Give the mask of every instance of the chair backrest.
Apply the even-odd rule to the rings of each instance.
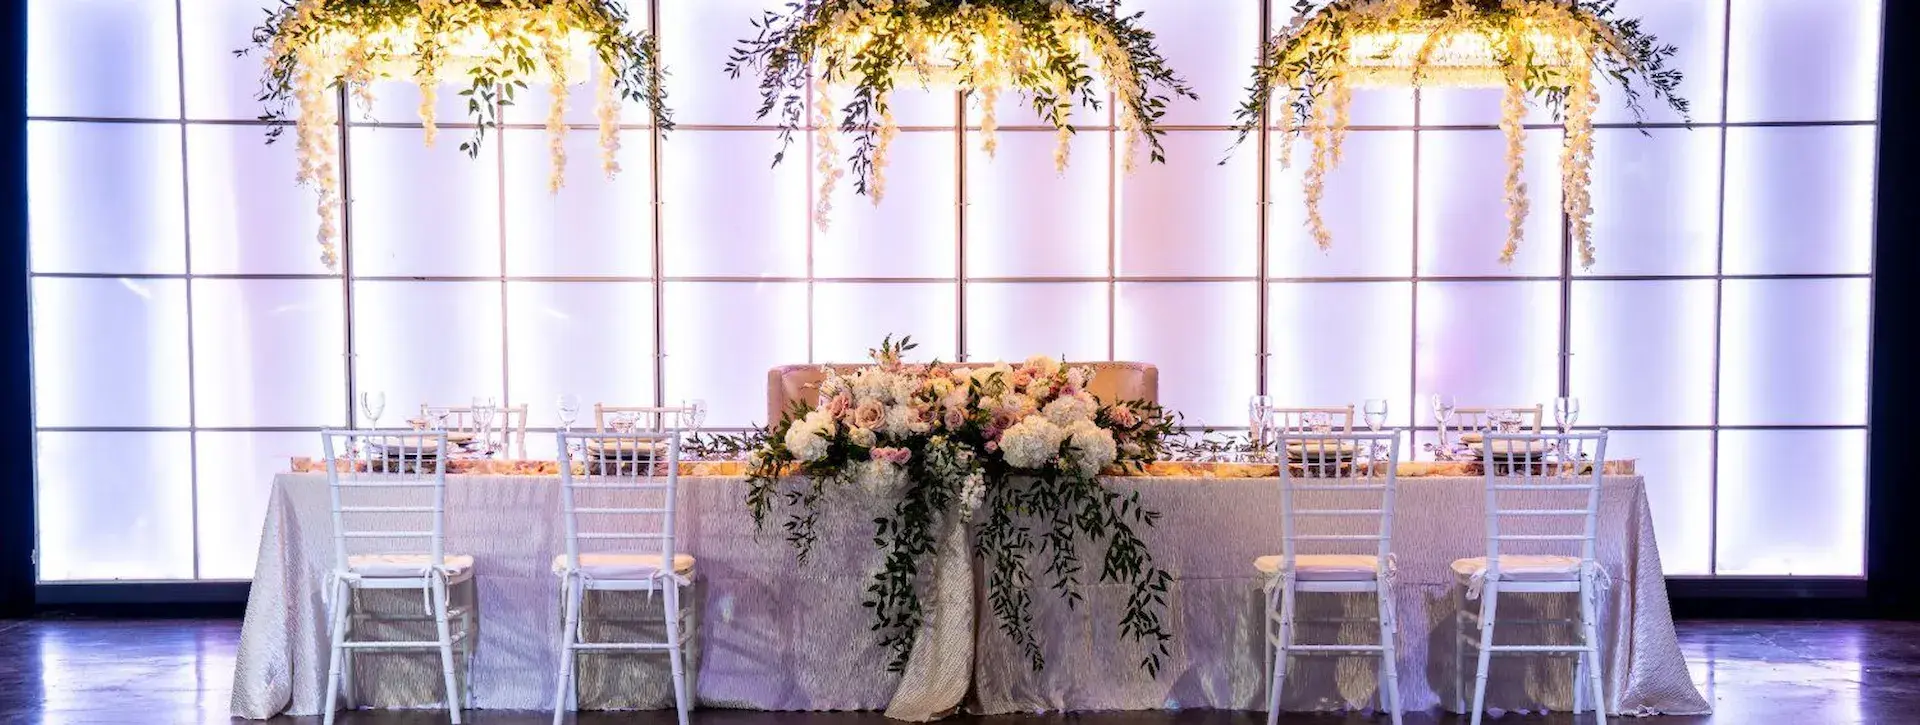
[[[326,430],[321,433],[329,485],[337,569],[346,571],[350,555],[390,553],[428,554],[434,568],[444,564],[447,437],[444,431],[384,431]]]
[[[632,542],[641,542],[638,553],[658,553],[668,572],[675,553],[675,515],[680,453],[679,430],[616,433],[558,433],[559,450],[565,451],[578,442],[583,461],[571,461],[564,452],[560,461],[567,562],[571,568],[578,568],[580,553],[615,550],[634,553]]]
[[[1269,418],[1269,428],[1279,433],[1315,433],[1315,421],[1322,421],[1328,426],[1329,432],[1342,433],[1349,433],[1353,431],[1355,408],[1352,404],[1342,407],[1299,407],[1273,408]]]
[[[1401,436],[1396,432],[1374,433],[1282,433],[1277,442],[1282,501],[1283,556],[1286,569],[1291,569],[1297,554],[1362,553],[1378,556],[1383,563],[1390,552]],[[1302,543],[1314,551],[1300,551]]]
[[[692,407],[672,406],[612,406],[597,402],[594,407],[594,431],[599,432],[613,432],[612,423],[616,417],[623,415],[632,416],[635,421],[634,432],[661,432],[670,430],[691,428],[688,418],[692,415]]]
[[[1575,555],[1589,568],[1596,558],[1595,538],[1608,435],[1607,430],[1566,434],[1488,433],[1480,445],[1479,458],[1484,468],[1487,552],[1490,571],[1496,571],[1501,553]]]
[[[493,417],[488,423],[486,436],[502,454],[515,459],[526,459],[526,431],[530,406],[524,403],[517,406],[502,406],[495,410]],[[437,406],[429,404],[421,404],[421,417],[427,420],[429,425],[435,424],[428,411],[438,409],[447,411],[445,430],[479,436],[480,431],[471,406]]]
[[[1505,411],[1519,416],[1520,432],[1540,433],[1542,429],[1544,406],[1537,403],[1531,406],[1502,406],[1468,407],[1457,408],[1449,427],[1456,432],[1470,432],[1487,433],[1496,430],[1494,414],[1500,411]]]

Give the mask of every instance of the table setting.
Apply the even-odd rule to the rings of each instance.
[[[1502,439],[1485,455],[1486,440],[1522,429],[1520,414],[1495,409],[1489,429],[1445,434],[1430,460],[1394,460],[1375,445],[1279,440],[1348,430],[1357,416],[1368,430],[1385,430],[1386,400],[1307,415],[1289,432],[1273,404],[1255,395],[1246,432],[1179,430],[1156,402],[1150,364],[1072,365],[1039,356],[1017,364],[906,363],[912,342],[887,340],[867,366],[807,367],[805,384],[789,385],[795,366],[769,372],[769,404],[788,411],[760,434],[699,433],[695,404],[628,414],[597,405],[596,422],[623,432],[661,427],[674,443],[607,442],[572,445],[555,460],[513,459],[479,441],[498,440],[497,431],[447,432],[445,461],[433,461],[420,442],[459,412],[429,406],[386,444],[445,467],[447,545],[477,561],[471,592],[482,622],[466,688],[474,709],[551,708],[557,584],[545,565],[560,544],[558,479],[598,469],[620,475],[677,476],[677,548],[699,562],[686,599],[694,706],[778,710],[882,710],[895,719],[925,722],[958,712],[1191,708],[1261,709],[1265,701],[1261,600],[1268,581],[1248,563],[1277,549],[1277,478],[1283,465],[1296,478],[1395,473],[1403,512],[1396,527],[1399,701],[1407,710],[1463,708],[1451,623],[1457,585],[1447,563],[1481,550],[1484,467],[1589,475],[1594,463]],[[236,670],[233,712],[249,718],[320,713],[326,632],[319,584],[329,566],[328,460],[299,456],[275,479]],[[1600,462],[1598,561],[1612,576],[1601,602],[1610,711],[1633,713],[1705,712],[1675,642],[1645,488],[1631,457]],[[579,709],[632,709],[670,705],[674,697],[658,662],[583,657],[577,677]],[[1339,710],[1380,708],[1375,671],[1333,658],[1292,666],[1284,709]],[[1566,661],[1497,662],[1488,701],[1508,710],[1566,709],[1575,701]],[[428,659],[370,658],[354,702],[377,707],[432,707],[442,696]],[[657,601],[602,598],[596,606],[632,617],[603,631],[653,631],[661,621]],[[1335,619],[1353,615],[1356,603],[1334,595],[1301,611]],[[1543,595],[1520,595],[1540,616],[1568,615],[1567,606]],[[578,424],[581,402],[570,394],[557,401],[563,427]],[[1558,425],[1573,429],[1578,400],[1562,399]],[[369,597],[371,607],[405,607],[405,597]],[[1124,389],[1141,397],[1108,400],[1087,391]]]

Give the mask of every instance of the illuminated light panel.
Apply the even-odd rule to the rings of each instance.
[[[1433,393],[1451,393],[1462,407],[1517,405],[1552,400],[1558,393],[1560,290],[1557,282],[1531,281],[1500,281],[1492,282],[1423,282],[1418,285],[1416,396],[1423,406]],[[1422,411],[1422,423],[1431,421],[1431,411]]]
[[[1246,332],[1258,328],[1257,283],[1248,282],[1122,282],[1117,286],[1113,344],[1116,359],[1147,362],[1158,365],[1160,403],[1185,414],[1187,425],[1245,426],[1247,396],[1252,395],[1257,377],[1257,337]],[[1085,318],[1087,323],[1098,324],[1098,319]]]
[[[1867,279],[1727,280],[1723,285],[1720,385],[1721,425],[1864,425],[1868,423],[1869,340],[1871,336],[1870,283]]]
[[[1413,324],[1411,317],[1413,284],[1408,282],[1375,282],[1367,283],[1277,283],[1269,286],[1268,331],[1267,392],[1277,406],[1291,407],[1359,405],[1368,398],[1387,398],[1389,426],[1427,421],[1408,408],[1411,397]],[[1329,326],[1358,329],[1362,333],[1343,337],[1340,344],[1327,344]]]
[[[38,572],[41,581],[180,580],[193,578],[192,451],[188,432],[40,432],[35,453],[37,479]],[[227,524],[258,529],[258,521]],[[131,485],[129,472],[137,472],[137,485]]]
[[[821,283],[814,284],[813,302],[814,338],[814,359],[824,363],[869,363],[867,352],[890,334],[895,340],[910,334],[918,347],[905,358],[912,361],[956,360],[958,297],[953,283]]]
[[[188,339],[185,281],[178,279],[43,278],[33,279],[33,358],[36,425],[43,427],[189,426],[190,422]]]
[[[661,147],[662,206],[660,210],[662,273],[668,276],[806,276],[808,267],[809,195],[806,163],[767,164],[780,142],[775,131],[706,131],[684,130],[671,133]]]
[[[1105,134],[1076,133],[1071,142],[1071,164],[1063,173],[1056,170],[1053,157],[1056,140],[1054,132],[1001,131],[997,159],[991,159],[980,149],[978,132],[968,134],[967,276],[1108,276],[1108,226],[1111,222],[1108,195],[1109,142]],[[912,183],[914,176],[901,169],[897,186]]]
[[[342,286],[337,280],[213,279],[192,280],[195,423],[200,426],[217,427],[344,425],[347,378],[345,309]],[[386,423],[400,420],[389,412]]]
[[[1711,280],[1665,281],[1575,281],[1572,286],[1569,372],[1570,392],[1583,400],[1580,424],[1601,426],[1634,425],[1710,425],[1713,420],[1715,283]]]
[[[534,282],[510,281],[506,286],[507,393],[515,404],[528,403],[530,427],[558,427],[557,402],[561,394],[577,395],[583,411],[574,424],[591,426],[591,407],[596,403],[623,406],[648,405],[655,403],[655,287],[649,282]],[[529,434],[530,441],[549,436]]]
[[[808,351],[809,324],[806,283],[762,282],[667,282],[664,292],[664,377],[667,402],[699,397],[709,404],[707,427],[741,427],[767,424],[767,372],[777,365],[810,363]]]
[[[1810,431],[1730,430],[1720,432],[1718,504],[1718,574],[1765,576],[1855,576],[1863,574],[1866,501],[1866,432],[1861,430],[1814,430]]]
[[[1034,354],[1045,354],[1069,360],[1088,361],[1106,360],[1110,357],[1108,328],[1109,286],[1105,281],[1056,283],[968,283],[966,294],[966,342],[969,361],[1022,360]]]

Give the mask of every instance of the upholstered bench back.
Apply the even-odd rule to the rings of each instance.
[[[1157,368],[1151,364],[1130,362],[1069,363],[1091,367],[1095,371],[1087,390],[1100,400],[1109,403],[1121,400],[1145,400],[1157,403]],[[770,369],[768,379],[768,423],[777,422],[795,400],[814,404],[818,401],[818,386],[825,375],[820,364],[782,366]],[[855,371],[866,365],[846,364],[833,364],[828,366],[843,373]],[[985,367],[992,363],[955,363],[959,367]]]

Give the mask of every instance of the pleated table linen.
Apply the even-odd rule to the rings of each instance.
[[[1126,590],[1094,583],[1101,548],[1083,545],[1085,602],[1072,609],[1036,580],[1033,622],[1048,663],[1039,673],[996,627],[962,526],[947,521],[939,532],[942,556],[924,594],[929,614],[906,674],[890,673],[861,599],[881,560],[871,522],[891,505],[863,497],[856,486],[827,497],[813,556],[798,564],[775,518],[757,535],[744,505],[746,481],[737,477],[682,477],[678,508],[679,549],[697,558],[689,604],[690,670],[697,707],[773,710],[884,710],[900,720],[927,720],[961,709],[983,713],[1194,708],[1263,709],[1267,678],[1263,652],[1263,580],[1252,559],[1279,552],[1280,497],[1275,479],[1117,478],[1106,481],[1165,514],[1158,527],[1141,532],[1157,562],[1173,575],[1165,621],[1175,639],[1157,679],[1136,667],[1145,649],[1117,632]],[[549,567],[565,544],[558,478],[530,476],[449,476],[447,496],[447,551],[476,557],[474,583],[454,595],[477,606],[477,644],[470,681],[471,708],[551,709],[559,659],[559,581]],[[333,555],[326,477],[309,473],[276,476],[236,664],[232,712],[242,718],[318,714],[324,692],[327,644],[322,586]],[[1464,587],[1448,568],[1453,559],[1484,555],[1483,479],[1476,477],[1401,478],[1395,532],[1401,702],[1410,709],[1457,708],[1462,669],[1470,693],[1473,652],[1460,650],[1454,626]],[[1613,582],[1603,594],[1602,633],[1610,711],[1640,714],[1701,714],[1711,710],[1692,683],[1675,636],[1642,478],[1609,475],[1602,490],[1599,555]],[[647,709],[672,706],[665,655],[589,654],[580,657],[579,704],[582,709]],[[1290,668],[1284,706],[1291,711],[1377,708],[1375,656],[1295,658]],[[441,707],[443,686],[435,653],[359,653],[354,700],[373,707]],[[1499,657],[1489,686],[1488,705],[1509,710],[1570,709],[1573,695],[1571,659]],[[588,604],[591,638],[660,637],[661,597],[619,592],[599,595]],[[1504,595],[1501,620],[1565,617],[1576,611],[1572,595]],[[1370,617],[1370,596],[1307,595],[1300,618]],[[361,608],[400,615],[421,613],[420,592],[362,592]],[[1305,642],[1372,636],[1370,621],[1306,625]],[[431,622],[373,622],[368,632],[391,638],[418,636]],[[1570,628],[1502,624],[1501,637],[1565,637]]]

